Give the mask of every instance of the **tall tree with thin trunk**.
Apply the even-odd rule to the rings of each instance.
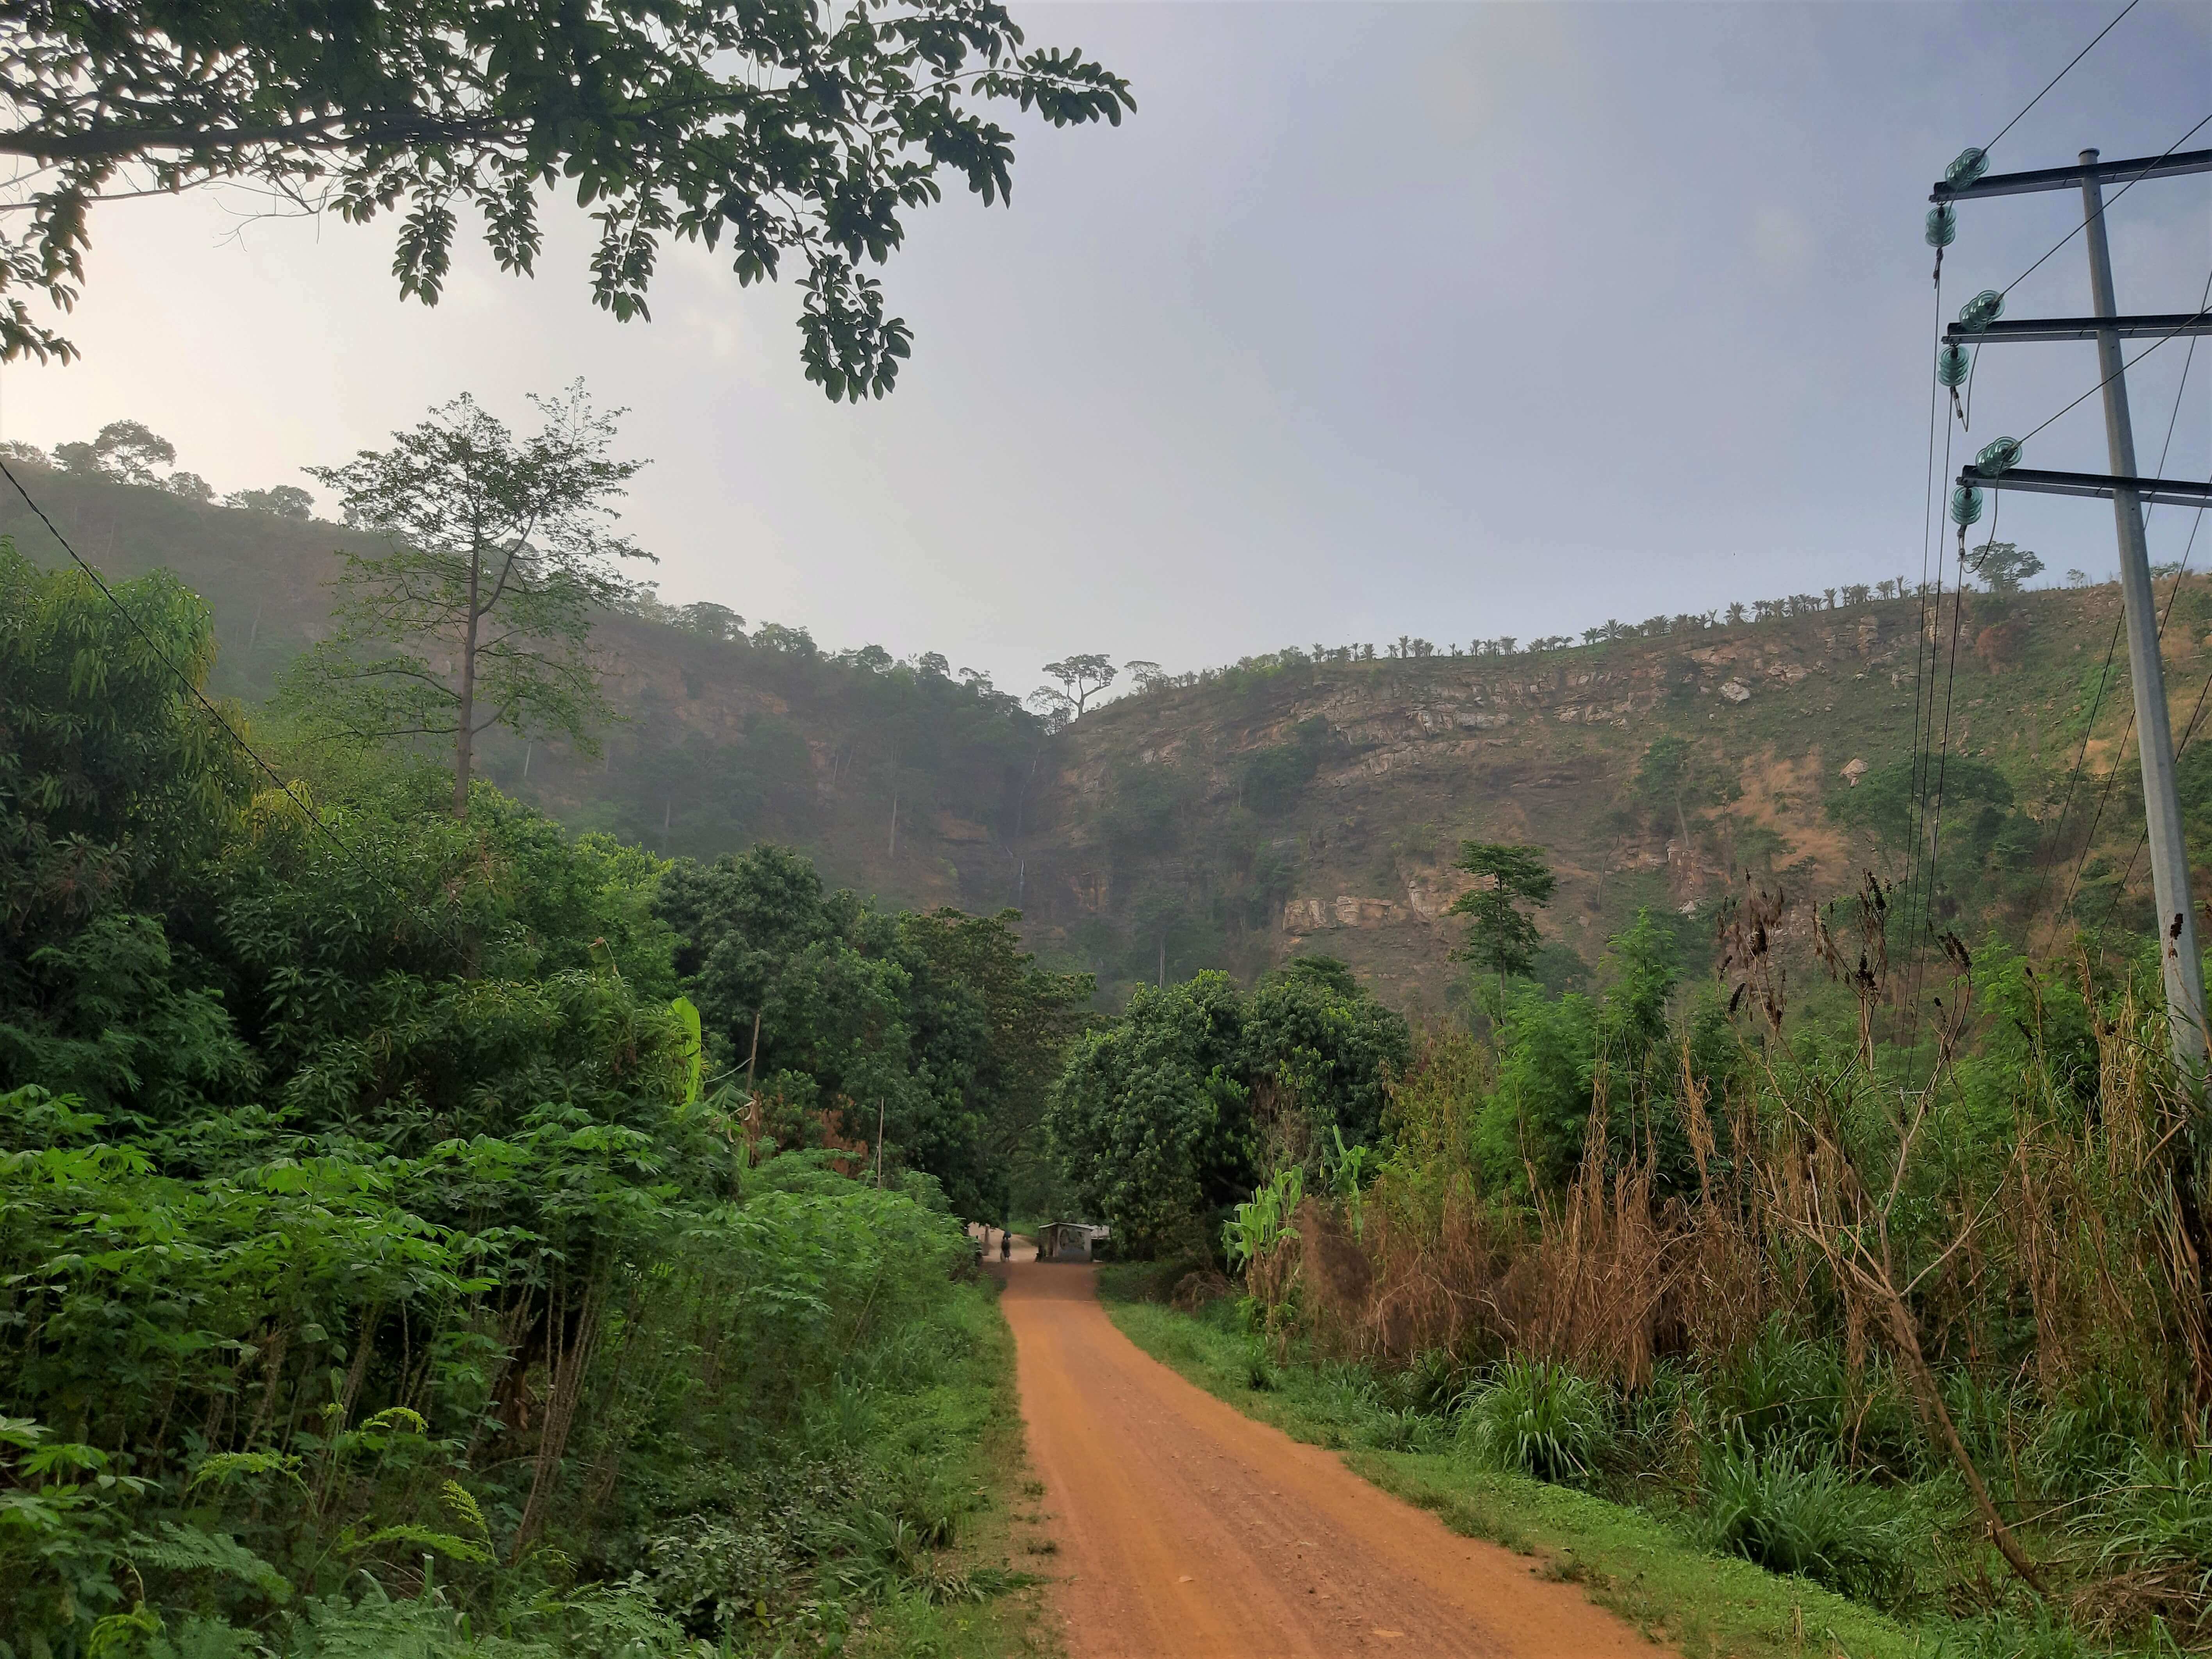
[[[465,817],[477,736],[496,725],[527,738],[565,735],[586,753],[597,752],[594,728],[610,714],[587,651],[593,613],[629,592],[619,562],[650,556],[611,529],[623,484],[643,464],[610,456],[617,411],[593,412],[580,380],[560,397],[532,398],[544,421],[539,432],[522,440],[464,393],[380,452],[363,451],[351,464],[308,471],[339,493],[347,524],[382,536],[387,552],[344,555],[332,635],[300,661],[287,690],[321,725],[359,739],[452,741],[454,816]]]
[[[1501,996],[1508,977],[1530,975],[1541,939],[1540,930],[1521,907],[1542,908],[1551,903],[1557,884],[1541,846],[1464,842],[1455,867],[1475,877],[1480,884],[1455,900],[1446,914],[1468,916],[1472,923],[1465,943],[1454,955],[1497,975]]]

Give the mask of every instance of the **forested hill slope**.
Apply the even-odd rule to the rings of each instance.
[[[2118,605],[2110,585],[1969,597],[1961,614],[1893,599],[1715,628],[1678,618],[1674,631],[1581,647],[1474,656],[1286,653],[1109,702],[1053,738],[1009,696],[866,648],[825,655],[799,630],[756,627],[746,638],[664,611],[609,617],[598,635],[615,700],[628,716],[592,762],[554,745],[495,742],[483,754],[487,775],[579,826],[611,829],[663,851],[707,856],[769,839],[803,848],[831,879],[908,906],[1022,907],[1032,945],[1060,965],[1093,969],[1115,1006],[1129,984],[1217,965],[1248,975],[1298,950],[1341,956],[1403,1006],[1440,1006],[1456,981],[1454,856],[1462,838],[1536,842],[1562,876],[1543,972],[1556,982],[1597,968],[1605,938],[1646,904],[1687,916],[1685,936],[1705,934],[1705,910],[1745,872],[1812,899],[1846,894],[1865,868],[1899,873],[1908,835],[1917,634],[1935,641],[1936,726],[1949,725],[1937,908],[1966,935],[1995,924],[2014,934],[2067,902],[2082,921],[2144,922],[2145,860],[2119,884],[2141,829],[2124,651],[2098,688]],[[167,564],[211,603],[219,646],[215,688],[255,703],[323,625],[342,527],[201,505],[151,489],[40,470],[25,479],[81,552],[122,576]],[[2211,665],[2212,589],[2191,579],[2175,597],[2166,644],[2176,732],[2186,729]],[[2212,742],[2183,761],[2192,837],[2212,827]],[[62,555],[9,491],[0,528],[42,563]],[[2088,766],[2058,823],[2086,730]]]
[[[564,744],[526,744],[492,732],[478,751],[486,777],[580,827],[611,830],[661,851],[708,857],[769,839],[804,848],[829,878],[916,908],[943,903],[987,912],[1015,902],[1023,787],[1037,769],[1046,733],[1013,697],[924,668],[894,664],[879,647],[826,655],[801,629],[760,628],[735,638],[714,615],[685,617],[647,604],[645,614],[606,617],[594,635],[613,701],[627,718],[606,734],[599,758],[579,757]],[[41,469],[22,469],[24,481],[71,545],[106,572],[125,578],[165,565],[210,603],[218,650],[211,689],[255,705],[270,696],[286,665],[325,630],[339,549],[378,545],[334,524],[199,504],[163,490]],[[0,528],[33,561],[52,566],[66,556],[13,490],[0,489]],[[743,606],[742,570],[732,570],[732,605]]]

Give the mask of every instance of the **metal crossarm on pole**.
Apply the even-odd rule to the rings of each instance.
[[[2003,174],[1989,174],[1962,186],[1939,181],[1933,186],[1929,199],[1937,204],[1978,198],[2034,192],[2076,187],[2118,178],[2160,178],[2212,171],[2212,149],[2122,161],[2101,162],[2094,159],[2095,151],[2084,151],[2085,159],[2075,165]]]
[[[1943,344],[1968,346],[2008,342],[2034,342],[2094,340],[2106,331],[2123,338],[2151,337],[2165,338],[2212,334],[2212,310],[2195,313],[2167,313],[2100,319],[2094,317],[1996,320],[1975,329],[1957,323],[1948,326],[1942,337]]]
[[[2142,478],[2111,475],[2012,468],[1994,475],[1984,475],[1971,464],[1961,471],[1955,482],[1963,487],[2096,498],[2112,499],[2121,491],[2130,492],[2137,502],[2199,507],[2212,504],[2212,482]]]

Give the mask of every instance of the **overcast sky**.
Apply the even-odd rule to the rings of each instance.
[[[885,280],[916,349],[888,402],[832,407],[799,374],[792,290],[743,290],[712,256],[671,251],[647,323],[615,324],[588,302],[582,239],[565,207],[536,281],[507,279],[470,248],[435,311],[398,301],[388,272],[392,226],[252,221],[216,195],[116,205],[95,215],[88,294],[69,325],[86,359],[65,369],[11,364],[0,381],[0,433],[51,445],[125,415],[148,422],[219,489],[300,482],[300,465],[340,459],[464,389],[520,420],[523,394],[582,377],[602,402],[628,405],[624,446],[653,462],[635,483],[626,526],[659,557],[663,593],[811,629],[823,644],[938,651],[1025,692],[1048,657],[1089,649],[1194,668],[1288,643],[1534,635],[1920,571],[1934,307],[1921,223],[1928,186],[1960,149],[1990,137],[2118,8],[2100,4],[1288,4],[1018,6],[1033,43],[1079,45],[1131,77],[1139,108],[1119,130],[1024,131],[1012,210],[956,199],[918,216]],[[1993,152],[2000,170],[2159,154],[2212,111],[2212,7],[2145,0]],[[2122,311],[2191,311],[2212,274],[2212,175],[2142,184],[2110,216]],[[2079,221],[2079,196],[2055,193],[1970,203],[1945,268],[1946,313],[1982,286],[2004,286]],[[2095,383],[2092,345],[1995,349],[1978,372],[1972,442],[2027,432]],[[1996,527],[2063,570],[2114,566],[2108,506],[2010,495]],[[2188,345],[2177,340],[2130,374],[2142,466],[2157,465]],[[2008,315],[2077,314],[2089,308],[2080,238],[2013,291]],[[2182,396],[2167,476],[2212,471],[2212,342]],[[2029,465],[2104,471],[2102,422],[2094,397],[2033,441]],[[2153,556],[2179,557],[2193,515],[2158,509]]]

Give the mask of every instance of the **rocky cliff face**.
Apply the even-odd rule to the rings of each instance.
[[[1644,905],[1692,915],[1749,878],[1817,902],[1850,892],[1885,849],[1843,829],[1826,809],[1831,799],[1912,752],[1916,737],[1915,693],[1933,646],[1932,717],[1947,753],[1996,761],[2033,817],[2070,764],[2118,600],[2112,588],[1971,599],[1957,623],[1906,599],[1742,627],[1514,658],[1439,658],[1291,667],[1127,697],[1082,720],[1057,739],[1036,811],[1031,915],[1039,936],[1124,981],[1188,972],[1207,957],[1249,972],[1301,950],[1341,956],[1413,1007],[1441,1006],[1460,973],[1449,958],[1464,926],[1446,913],[1469,878],[1451,866],[1462,839],[1534,842],[1547,850],[1562,884],[1543,927],[1593,966],[1606,939]],[[1327,732],[1310,779],[1272,812],[1247,799],[1255,758],[1281,752],[1318,720]],[[2203,644],[2170,629],[2168,668],[2181,728],[2204,674]],[[1678,791],[1643,775],[1655,742],[1680,743],[1688,782]],[[2104,696],[2092,763],[2126,716],[2124,685]],[[2000,650],[1976,648],[2001,629]]]

